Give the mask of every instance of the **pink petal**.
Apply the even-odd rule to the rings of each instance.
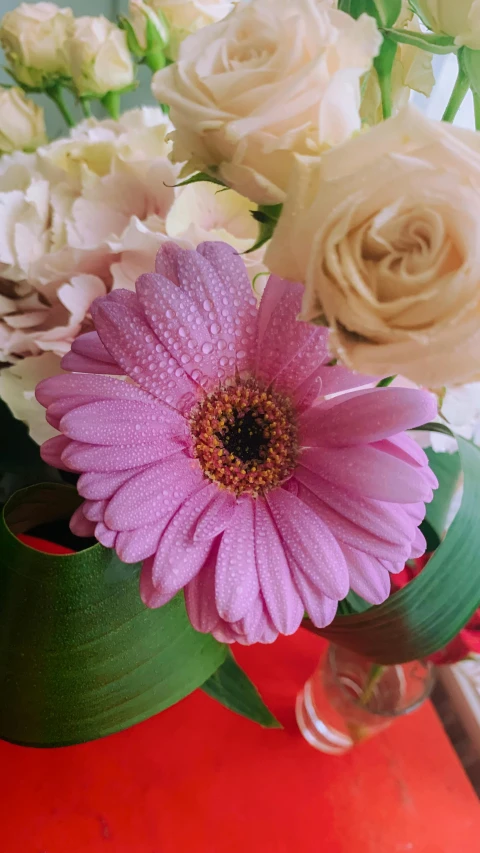
[[[290,567],[293,575],[294,581],[306,611],[315,626],[321,628],[325,627],[332,622],[335,617],[338,606],[338,601],[330,598],[323,594],[319,589],[301,570],[294,560],[289,560]]]
[[[109,498],[126,482],[135,474],[140,472],[138,470],[133,470],[123,471],[119,473],[108,473],[88,472],[81,475],[77,483],[77,491],[85,498],[91,500],[104,500]]]
[[[76,536],[89,538],[94,536],[95,528],[95,523],[87,520],[83,512],[83,503],[73,514],[70,520],[70,529]]]
[[[369,603],[376,605],[383,603],[389,596],[391,587],[390,574],[380,562],[356,549],[346,545],[341,547],[344,553],[348,568],[351,586],[354,591]]]
[[[281,539],[267,505],[264,500],[258,498],[255,504],[255,545],[257,569],[261,590],[273,624],[280,633],[287,635],[294,633],[300,625],[303,615],[303,606],[293,581]]]
[[[107,363],[90,359],[72,352],[68,352],[61,360],[61,369],[74,373],[88,373],[114,375],[125,375],[125,371],[112,363]]]
[[[381,501],[404,503],[422,501],[429,502],[432,497],[431,489],[419,470],[400,460],[371,446],[359,446],[355,447],[304,450],[301,455],[301,464],[329,481],[345,488],[348,492]]]
[[[121,400],[110,400],[106,401],[97,401],[75,408],[63,416],[60,423],[60,430],[71,439],[98,445],[112,445],[143,444],[151,441],[160,442],[165,439],[182,439],[187,437],[185,419],[176,411],[157,402],[149,403]]]
[[[184,250],[174,242],[165,242],[160,248],[157,253],[155,263],[155,272],[164,276],[178,286],[180,283],[178,276],[178,257]]]
[[[174,593],[165,595],[160,592],[153,586],[152,577],[153,557],[151,557],[144,561],[140,575],[140,595],[143,602],[148,608],[155,609],[163,606],[167,603],[174,597]]]
[[[408,535],[404,536],[400,544],[393,543],[379,537],[356,525],[326,504],[311,491],[301,484],[298,495],[299,499],[305,502],[323,521],[339,543],[349,545],[379,559],[385,559],[395,561],[408,560],[415,529],[413,521],[408,530]]]
[[[409,464],[421,468],[421,473],[424,479],[432,489],[438,488],[438,481],[434,473],[428,466],[428,458],[414,440],[414,439],[407,435],[398,435],[388,439],[377,442],[372,446],[398,459],[406,461]],[[422,465],[422,453],[427,463]]]
[[[178,453],[154,465],[128,480],[115,494],[110,501],[105,514],[105,521],[112,530],[134,530],[149,523],[158,524],[163,518],[170,517],[180,505],[203,480],[200,472],[183,453]]]
[[[321,592],[333,599],[341,600],[347,595],[349,587],[347,567],[340,546],[318,515],[300,500],[283,489],[277,489],[267,494],[267,501],[284,545],[288,560],[292,558],[303,572]]]
[[[125,372],[116,364],[100,340],[97,332],[94,331],[83,334],[73,341],[70,353],[64,356],[61,367],[66,370],[106,374],[114,374],[121,375]]]
[[[215,597],[215,567],[218,550],[218,543],[214,543],[201,571],[191,580],[185,588],[185,600],[188,616],[194,628],[203,633],[212,633],[219,625],[221,620],[216,608]]]
[[[40,454],[43,461],[52,466],[64,470],[71,470],[69,466],[63,461],[62,456],[63,453],[70,444],[70,440],[62,435],[59,435],[47,440],[40,448]]]
[[[290,282],[271,276],[264,291],[259,311],[259,327],[256,362],[256,374],[269,383],[274,381],[276,386],[287,392],[293,392],[328,358],[327,345],[327,331],[297,320],[301,305],[303,290],[302,285]]]
[[[374,384],[376,385],[380,377],[374,377],[357,373],[339,365],[326,366],[322,374],[323,385],[321,394],[326,395],[334,394],[355,388]]]
[[[145,319],[129,310],[122,305],[110,300],[111,294],[96,301],[92,307],[92,313],[100,338],[121,368],[139,385],[155,397],[183,411],[186,399],[190,400],[189,406],[195,398],[195,386],[182,368],[155,336]]]
[[[194,381],[199,384],[206,386],[212,378],[216,381],[219,367],[218,362],[220,356],[217,349],[217,343],[220,326],[216,322],[206,325],[197,304],[180,288],[173,284],[170,280],[156,274],[146,274],[139,277],[136,283],[136,290],[149,324],[157,338]]]
[[[258,595],[259,587],[255,555],[254,510],[253,499],[245,495],[237,501],[230,523],[222,535],[216,565],[215,588],[217,609],[221,617],[229,622],[234,622],[244,617]]]
[[[211,542],[194,543],[193,535],[199,516],[205,507],[212,499],[212,494],[216,487],[203,481],[198,489],[184,501],[170,522],[161,538],[155,557],[152,578],[155,585],[165,594],[178,591],[188,584],[191,580],[201,569],[211,549]]]
[[[101,341],[96,331],[92,331],[81,335],[73,341],[71,348],[72,352],[87,358],[91,359],[111,365],[116,365],[110,354]]]
[[[158,523],[143,526],[134,530],[123,531],[118,533],[115,546],[117,554],[122,561],[126,563],[136,563],[144,560],[155,554],[159,543],[160,538],[169,520],[168,516],[167,518]]]
[[[103,521],[105,510],[107,505],[107,501],[91,501],[87,500],[82,504],[83,513],[86,518],[91,521],[99,522]]]
[[[96,523],[95,532],[95,536],[100,543],[105,547],[109,548],[113,548],[117,537],[117,533],[115,531],[111,531],[103,522]]]
[[[66,439],[69,443],[62,454],[63,467],[68,466],[67,469],[81,472],[116,473],[127,471],[132,475],[140,468],[150,463],[158,462],[163,459],[178,455],[182,449],[181,445],[166,440],[159,442],[134,446],[130,445],[124,446],[115,445],[111,446],[91,445]]]
[[[203,282],[209,299],[213,302],[214,308],[221,317],[222,337],[228,345],[229,351],[235,355],[238,371],[253,368],[257,338],[257,327],[258,311],[256,301],[243,259],[230,245],[222,242],[204,242],[197,247],[197,254],[204,258],[213,269],[214,275],[203,276]],[[229,347],[233,342],[234,350]]]
[[[336,404],[326,412],[321,407],[311,409],[300,418],[301,443],[305,446],[345,446],[375,442],[427,422],[436,416],[437,406],[434,396],[428,392],[414,389],[400,388],[375,388],[360,396],[343,401],[341,396],[335,399]]]
[[[426,540],[422,532],[417,528],[409,557],[413,559],[419,558],[424,555],[427,549],[427,545]]]
[[[148,403],[153,403],[155,398],[130,383],[125,382],[108,376],[80,374],[76,375],[60,374],[41,381],[36,388],[36,398],[40,404],[46,407],[66,397],[89,397],[92,401],[96,399],[104,400],[111,399],[119,399],[141,401]]]
[[[236,503],[235,497],[231,492],[218,490],[210,504],[209,503],[199,518],[194,534],[194,542],[206,541],[210,541],[225,530],[231,519]]]
[[[382,540],[390,541],[393,545],[401,545],[412,537],[412,524],[410,518],[402,514],[398,505],[369,499],[359,495],[354,495],[335,483],[324,480],[311,470],[299,465],[295,473],[295,479],[302,483],[340,515],[348,519],[354,524]],[[402,505],[405,510],[406,505]]]

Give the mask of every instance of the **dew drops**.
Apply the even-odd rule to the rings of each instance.
[[[191,379],[192,377],[193,381],[198,381],[201,377],[202,374],[201,373],[198,369],[194,369],[191,374]]]
[[[198,364],[199,363],[202,361],[202,357],[198,352],[194,357],[194,362]]]
[[[190,360],[190,356],[185,353],[184,352],[181,356],[181,360],[180,358],[182,364],[187,364]]]
[[[165,313],[166,317],[169,319],[173,319],[175,316],[175,312],[171,309],[167,309]]]
[[[180,337],[185,338],[187,334],[187,333],[184,327],[180,326],[178,329],[178,333]]]
[[[222,351],[226,349],[227,345],[225,341],[226,340],[220,339],[217,342],[217,349],[220,351]]]
[[[216,335],[220,332],[221,328],[218,324],[219,323],[212,323],[210,327],[210,331],[212,335]]]
[[[247,354],[245,350],[239,350],[237,353],[238,360],[239,359],[243,359],[245,358]]]
[[[202,353],[206,355],[210,354],[212,352],[213,348],[213,344],[210,342],[205,342],[202,346]]]
[[[203,309],[207,312],[208,312],[212,311],[213,307],[211,300],[205,299],[203,303]]]
[[[228,363],[228,358],[224,356],[220,358],[219,362],[221,366],[225,367]]]

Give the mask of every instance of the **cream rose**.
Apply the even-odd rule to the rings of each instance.
[[[18,88],[4,89],[0,86],[0,153],[10,153],[16,150],[28,150],[32,151],[47,141],[46,134],[43,109],[37,105],[30,99],[25,96],[22,90]]]
[[[36,4],[22,3],[13,10],[5,14],[0,24],[0,43],[4,50],[9,65],[18,82],[33,88],[42,87],[56,78],[69,75],[69,66],[68,55],[65,48],[67,40],[73,32],[73,14],[71,8],[59,8],[55,3],[41,2]]]
[[[182,43],[177,63],[156,73],[152,90],[159,101],[171,105],[170,116],[175,127],[173,156],[177,162],[189,161],[189,168],[213,171],[227,184],[257,203],[272,204],[283,201],[295,154],[316,154],[349,138],[360,126],[360,78],[369,69],[382,41],[373,18],[363,14],[357,21],[324,0],[283,0],[280,14],[277,0],[253,0],[246,5],[240,4],[225,20],[197,32]]]
[[[480,0],[415,0],[414,6],[425,23],[433,32],[446,34],[455,38],[455,43],[460,46],[464,45],[475,50],[480,49]]]
[[[328,153],[322,159],[298,158],[283,211],[266,256],[266,263],[276,274],[306,283],[302,319],[327,323],[332,327],[332,351],[355,370],[376,375],[401,374],[419,384],[436,388],[450,384],[462,384],[480,378],[480,135],[425,118],[412,107]]]
[[[74,33],[68,44],[71,62],[71,72],[78,95],[100,97],[111,91],[117,91],[125,88],[133,83],[135,75],[133,62],[127,46],[126,34],[103,16],[95,17],[84,16],[76,19]]]
[[[432,55],[425,51],[408,44],[399,44],[392,71],[392,99],[393,111],[397,112],[408,103],[412,90],[427,96],[431,94],[435,81],[432,65]],[[363,93],[360,113],[363,121],[371,126],[383,120],[380,88],[376,71],[372,70],[366,79]],[[396,28],[401,28],[411,32],[421,32],[419,20],[409,9],[407,0],[404,0],[401,14],[395,25]]]
[[[164,46],[168,43],[169,33],[163,14],[159,16],[156,12],[146,0],[130,0],[129,7],[129,21],[134,31],[138,44],[142,51],[147,51],[151,46],[149,43],[152,34],[157,46]]]

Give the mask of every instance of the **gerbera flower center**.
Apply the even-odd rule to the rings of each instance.
[[[263,388],[254,379],[223,386],[205,398],[193,411],[190,422],[195,454],[206,476],[220,485],[238,494],[247,492],[255,496],[266,492],[282,483],[289,477],[295,466],[297,453],[297,430],[293,407],[289,399],[274,391]]]

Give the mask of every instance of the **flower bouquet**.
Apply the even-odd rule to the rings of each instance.
[[[303,626],[382,665],[423,659],[448,645],[480,606],[477,517],[480,488],[480,450],[460,434],[452,455],[420,447],[434,431],[454,442],[442,405],[477,380],[480,369],[478,230],[480,135],[450,124],[470,88],[478,107],[480,34],[473,1],[452,13],[428,0],[297,0],[224,3],[131,0],[130,14],[116,25],[102,18],[78,18],[50,3],[22,4],[1,21],[0,38],[15,85],[1,92],[7,106],[0,164],[1,394],[7,441],[1,463],[4,506],[0,608],[0,737],[31,745],[67,744],[100,737],[162,710],[200,686],[228,707],[267,726],[277,724],[232,655],[236,644],[268,643]],[[427,118],[408,103],[412,88],[427,94],[433,85],[432,54],[457,54],[460,72],[442,122]],[[134,87],[139,65],[153,72],[152,89],[160,105],[121,112],[123,94]],[[41,114],[32,99],[38,91],[50,98],[70,126],[68,135],[47,143]],[[391,596],[392,579],[427,551],[436,551],[418,577]],[[33,551],[31,534],[66,545],[61,555]],[[451,525],[446,521],[461,479],[462,502]],[[59,534],[58,522],[66,519],[80,544]],[[100,105],[111,117],[92,118]]]

